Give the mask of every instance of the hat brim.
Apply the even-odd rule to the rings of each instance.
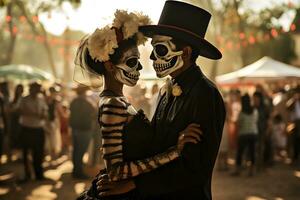
[[[222,58],[222,55],[220,51],[213,45],[203,38],[187,30],[176,27],[175,26],[163,25],[159,24],[161,25],[150,25],[140,26],[139,29],[146,37],[152,37],[155,35],[164,35],[177,38],[190,44],[199,51],[199,55],[210,59],[216,60]]]

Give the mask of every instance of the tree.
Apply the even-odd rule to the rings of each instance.
[[[218,18],[217,25],[222,34],[219,34],[219,41],[221,41],[223,48],[225,47],[229,52],[224,53],[230,54],[230,49],[237,49],[232,51],[232,56],[240,55],[241,61],[241,66],[245,66],[262,57],[267,55],[281,61],[288,62],[295,58],[295,46],[292,38],[289,33],[284,33],[280,24],[275,23],[282,15],[291,9],[290,5],[282,4],[275,4],[271,7],[259,10],[255,10],[249,7],[247,0],[222,0],[219,7],[214,7],[215,14]],[[281,52],[284,47],[285,52]]]
[[[43,43],[47,53],[50,66],[53,74],[56,78],[57,74],[56,68],[54,63],[53,54],[49,44],[48,38],[48,34],[45,29],[42,23],[38,20],[38,16],[43,13],[48,12],[56,8],[60,8],[64,2],[70,2],[75,8],[82,2],[79,0],[55,0],[46,2],[44,1],[26,0],[28,1],[16,0],[0,0],[0,7],[7,9],[6,20],[8,24],[10,36],[9,34],[9,42],[6,54],[0,61],[0,65],[11,64],[13,56],[17,37],[17,30],[20,25],[18,22],[20,18],[25,19],[30,27],[32,32],[36,35],[36,37],[42,36],[43,40]]]

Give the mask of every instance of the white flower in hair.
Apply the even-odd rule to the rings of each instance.
[[[113,24],[113,26],[119,29],[122,28],[123,38],[126,39],[127,39],[137,34],[138,38],[138,44],[142,44],[147,40],[143,35],[143,34],[138,31],[139,26],[140,26],[152,23],[151,22],[150,18],[148,16],[144,15],[141,13],[132,13],[134,12],[128,13],[127,11],[123,10],[117,10],[115,13],[115,18]]]
[[[136,14],[138,15],[139,22],[139,26],[147,25],[151,24],[151,20],[150,19],[147,15],[144,15],[141,13]],[[137,37],[138,45],[144,44],[142,45],[144,45],[147,40],[147,38],[140,32],[137,33]]]
[[[139,21],[137,15],[133,13],[128,13],[127,11],[123,10],[117,10],[115,13],[115,18],[113,24],[113,26],[119,29],[122,28],[123,38],[126,39],[130,38],[131,37],[136,33],[138,32]]]
[[[87,46],[91,57],[95,60],[102,62],[108,61],[110,58],[109,56],[114,54],[116,48],[118,48],[118,40],[115,28],[121,30],[123,35],[123,39],[127,39],[134,36],[136,33],[137,39],[137,45],[144,44],[147,39],[145,38],[143,34],[138,31],[139,26],[150,24],[151,22],[149,17],[144,15],[141,13],[132,13],[134,12],[129,13],[124,10],[117,10],[115,13],[115,18],[112,25],[113,29],[109,26],[100,29],[96,29],[94,33],[89,36]]]
[[[108,56],[113,54],[115,50],[114,49],[118,47],[117,36],[116,38],[115,30],[112,29],[108,26],[105,27],[101,29],[96,29],[94,33],[89,37],[88,42],[88,46],[89,52],[92,58],[98,61],[102,62],[107,61],[111,58]]]

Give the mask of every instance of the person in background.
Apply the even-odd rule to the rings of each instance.
[[[228,164],[227,162],[228,158],[229,144],[228,125],[229,117],[227,114],[226,116],[223,131],[222,138],[220,146],[219,151],[217,162],[218,170],[221,171],[227,171],[228,169]],[[228,111],[228,102],[226,101],[224,101],[226,111],[227,109]]]
[[[300,150],[300,88],[299,86],[294,89],[294,93],[292,97],[287,103],[287,109],[289,110],[290,114],[291,122],[293,123],[293,127],[294,127],[292,131],[293,154],[292,161],[295,165],[296,164],[299,158]]]
[[[70,129],[69,124],[70,112],[69,107],[67,102],[63,102],[59,113],[60,127],[61,139],[62,143],[61,150],[62,148],[61,154],[63,155],[67,154],[68,155],[70,148]]]
[[[56,158],[59,154],[61,150],[61,136],[60,132],[59,113],[58,115],[60,100],[58,94],[59,90],[58,88],[53,86],[49,88],[49,95],[45,98],[47,98],[48,110],[48,117],[46,123],[46,129],[48,146],[50,151],[50,154],[52,158]]]
[[[137,109],[140,109],[144,111],[145,115],[149,118],[150,112],[150,105],[149,100],[146,95],[147,91],[147,87],[145,86],[144,86],[140,88],[140,93],[138,101]]]
[[[5,132],[4,134],[5,126],[5,118],[4,105],[4,101],[2,95],[0,95],[0,165],[2,162],[2,158],[1,160],[3,153],[4,140]]]
[[[255,91],[253,95],[253,99],[254,107],[257,109],[258,113],[258,119],[257,123],[258,127],[258,150],[257,148],[258,154],[258,160],[257,165],[258,171],[259,171],[268,165],[272,162],[271,138],[267,133],[269,121],[270,112],[269,108],[266,104],[265,102],[265,98],[262,92],[258,91]]]
[[[241,94],[240,90],[233,90],[229,92],[228,110],[228,114],[227,114],[229,119],[228,124],[229,143],[229,149],[231,153],[235,153],[237,148],[237,122],[239,114],[241,111]]]
[[[151,91],[151,99],[149,100],[150,106],[150,112],[149,119],[152,119],[153,115],[154,116],[157,105],[157,100],[159,92],[159,87],[157,83],[156,83],[152,86]]]
[[[83,172],[83,158],[84,154],[87,150],[89,144],[91,140],[93,133],[95,121],[97,110],[90,101],[86,95],[87,87],[83,86],[84,85],[79,85],[76,89],[77,97],[71,102],[70,109],[70,125],[72,129],[73,147],[72,162],[73,160],[73,170],[72,174],[74,178],[85,179],[90,178]]]
[[[276,114],[273,119],[272,122],[271,128],[272,134],[272,138],[274,146],[275,154],[277,158],[283,158],[283,152],[286,151],[287,143],[286,127],[286,125],[283,120],[282,116],[280,114]]]
[[[2,100],[1,106],[3,106],[2,112],[4,112],[0,115],[3,115],[3,129],[2,127],[3,133],[3,138],[2,145],[3,143],[2,150],[4,154],[4,152],[6,153],[8,157],[8,161],[11,161],[11,145],[10,147],[11,140],[10,142],[11,137],[9,129],[10,119],[9,111],[10,105],[10,99],[9,86],[9,82],[5,81],[0,83],[0,92]]]
[[[32,152],[33,166],[36,180],[42,180],[44,179],[42,163],[44,158],[44,153],[45,135],[44,131],[45,121],[48,115],[48,107],[43,95],[40,94],[41,89],[41,85],[35,82],[30,84],[30,88],[29,95],[22,98],[21,100],[19,109],[20,115],[21,133],[20,140],[22,144],[23,156],[24,167],[25,173],[25,177],[24,181],[30,180],[31,175],[28,156],[30,151]]]
[[[242,158],[245,151],[248,148],[249,155],[251,163],[251,165],[249,171],[249,176],[252,176],[254,172],[255,156],[256,153],[255,148],[258,132],[257,122],[258,118],[258,113],[256,109],[251,105],[251,100],[249,94],[244,94],[246,95],[242,96],[241,103],[241,112],[239,115],[237,123],[238,133],[238,146],[236,158],[236,169],[234,173],[232,174],[237,176],[240,175],[242,164]]]
[[[20,114],[18,110],[19,108],[22,97],[23,96],[24,88],[22,84],[18,84],[15,89],[14,98],[10,105],[10,122],[11,142],[11,146],[14,148],[20,148],[20,136],[21,126],[19,122],[20,118]]]

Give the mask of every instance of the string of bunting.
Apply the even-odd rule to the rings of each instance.
[[[282,34],[289,32],[294,32],[297,28],[298,24],[292,23],[288,31],[278,29],[274,28],[270,29],[268,33],[257,35],[251,34],[247,35],[247,34],[243,32],[239,33],[238,32],[234,33],[235,41],[231,39],[226,39],[220,35],[217,38],[217,44],[222,52],[226,50],[239,50],[244,47],[254,45],[260,42],[265,42],[278,37]],[[38,35],[38,36],[20,31],[15,24],[12,29],[13,34],[19,33],[24,39],[29,40],[34,40],[39,43],[44,43],[46,39],[43,35]],[[68,45],[73,46],[77,46],[79,41],[75,40],[68,40],[52,36],[51,39],[48,39],[50,45],[53,46],[59,45],[63,46]],[[39,19],[38,16],[32,16],[31,19],[33,23],[39,23]],[[25,23],[27,20],[25,16],[21,16],[18,18],[20,23]],[[5,22],[9,23],[13,19],[12,16],[5,16]],[[288,5],[291,8],[295,6],[290,1]],[[4,29],[9,33],[9,28],[7,27]],[[299,28],[300,26],[300,20],[299,22]],[[1,29],[1,22],[0,27]]]
[[[36,35],[29,33],[28,33],[21,31],[20,30],[15,24],[12,28],[12,33],[15,34],[19,33],[19,34],[23,39],[30,40],[34,40],[39,43],[44,43],[46,39],[43,35]],[[53,46],[57,45],[66,46],[64,45],[77,46],[79,43],[79,41],[75,40],[68,40],[57,37],[52,36],[51,39],[48,39],[50,45]],[[33,23],[39,23],[39,19],[38,16],[32,16],[31,20],[32,20]],[[21,16],[20,15],[19,20],[21,23],[25,23],[27,20],[25,16]],[[5,22],[8,23],[12,20],[12,16],[6,16],[5,18]],[[9,27],[5,27],[5,31],[8,32],[10,32]],[[0,28],[5,25],[0,23]]]
[[[271,28],[268,33],[253,35],[255,34],[249,34],[247,37],[247,34],[243,32],[239,33],[234,33],[234,38],[236,38],[236,42],[231,39],[226,40],[225,38],[220,35],[217,36],[217,43],[221,48],[219,49],[223,52],[226,50],[239,50],[243,47],[245,47],[257,44],[257,43],[270,41],[271,39],[275,39],[279,37],[284,34],[288,33],[295,32],[298,26],[300,29],[300,25],[296,25],[295,23],[292,23],[287,31],[281,28],[282,29]]]

